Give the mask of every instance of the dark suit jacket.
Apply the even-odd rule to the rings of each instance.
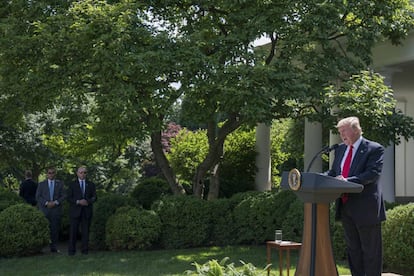
[[[37,202],[36,199],[36,194],[37,186],[38,184],[31,179],[26,179],[21,183],[19,191],[19,195],[28,203],[34,206],[35,206]]]
[[[47,215],[51,212],[58,212],[58,214],[61,214],[62,206],[62,204],[65,198],[63,183],[59,180],[54,180],[55,184],[54,189],[53,200],[56,200],[60,203],[54,208],[48,208],[45,206],[46,202],[50,201],[50,195],[48,181],[47,179],[38,184],[38,187],[36,193],[36,198],[39,208],[43,213]]]
[[[78,179],[75,181],[69,184],[67,195],[67,199],[70,204],[70,215],[72,218],[76,218],[80,217],[82,210],[84,211],[87,218],[91,218],[93,210],[93,204],[97,199],[95,183],[85,180],[85,196],[83,197],[82,193]],[[86,199],[90,205],[87,206],[83,206],[76,204],[76,200]]]
[[[352,162],[347,180],[364,185],[364,190],[360,193],[352,193],[348,194],[347,208],[350,208],[353,219],[357,225],[369,225],[376,224],[386,219],[385,209],[383,200],[382,189],[379,184],[379,180],[383,165],[384,148],[378,143],[362,138],[361,143],[356,152]],[[341,162],[347,147],[345,144],[341,144],[336,150],[333,164],[331,170],[328,171],[328,175],[335,177],[341,174]],[[336,202],[337,214],[337,218],[340,218],[341,200],[337,198]]]

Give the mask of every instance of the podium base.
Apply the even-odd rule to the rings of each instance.
[[[297,276],[337,276],[338,272],[336,266],[333,256],[332,245],[330,236],[329,221],[329,203],[304,203],[304,226],[302,244],[297,268],[295,274]]]

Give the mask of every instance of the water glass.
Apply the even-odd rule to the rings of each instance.
[[[277,243],[281,243],[282,241],[282,230],[275,230],[275,242]]]

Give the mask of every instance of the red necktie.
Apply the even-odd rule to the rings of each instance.
[[[342,171],[342,176],[345,178],[347,178],[349,173],[351,163],[352,159],[352,156],[353,146],[351,145],[345,160]]]
[[[349,172],[352,159],[352,155],[353,147],[351,144],[350,147],[344,163],[342,171],[342,176],[347,179]],[[343,194],[341,198],[343,203],[346,203],[348,199],[348,195],[347,194]]]

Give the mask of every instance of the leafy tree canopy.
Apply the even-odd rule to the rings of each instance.
[[[335,103],[329,100],[332,84],[337,91],[350,91],[345,85],[350,77],[368,68],[372,58],[371,50],[375,43],[387,39],[396,44],[401,43],[413,25],[413,5],[407,0],[368,1],[344,0],[319,1],[263,0],[259,1],[227,0],[194,1],[188,0],[153,0],[149,1],[109,0],[60,1],[48,0],[5,2],[0,8],[0,111],[1,125],[9,126],[23,123],[24,114],[42,112],[50,107],[57,111],[57,117],[65,119],[63,133],[68,133],[71,126],[78,125],[87,129],[88,144],[93,144],[95,149],[108,146],[121,151],[135,141],[151,136],[151,145],[158,163],[175,192],[181,190],[162,150],[160,133],[174,103],[183,98],[183,114],[207,128],[208,151],[204,160],[197,169],[193,181],[195,195],[202,195],[202,181],[208,171],[218,164],[226,137],[242,125],[253,126],[260,122],[269,123],[276,118],[298,118],[306,116],[319,121],[326,116]],[[391,141],[399,134],[410,136],[413,123],[399,112],[392,120],[388,117],[391,107],[385,113],[379,112],[376,120],[367,121],[364,128],[389,127],[383,132],[384,140]],[[270,40],[269,44],[257,50],[251,42],[265,34]],[[354,113],[367,108],[365,101],[355,101]],[[379,85],[360,90],[371,94]],[[372,94],[382,99],[384,95]],[[68,136],[62,136],[65,142]]]

